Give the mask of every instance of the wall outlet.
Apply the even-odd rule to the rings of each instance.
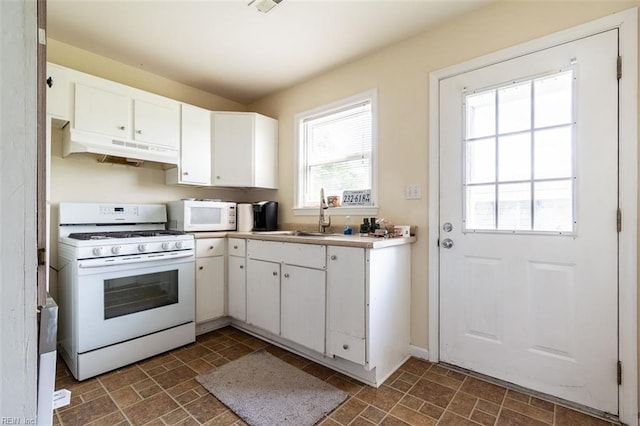
[[[408,200],[414,200],[421,199],[421,185],[419,184],[407,184],[405,188],[405,198]]]

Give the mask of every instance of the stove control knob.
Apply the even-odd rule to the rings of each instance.
[[[111,252],[114,254],[119,254],[121,249],[121,246],[114,246],[111,248]]]
[[[167,250],[169,249],[171,244],[169,242],[165,242],[163,243],[162,244],[162,249]]]
[[[147,244],[139,244],[138,247],[138,251],[141,252],[145,252],[147,249]]]
[[[182,241],[178,241],[175,243],[175,247],[178,249],[180,249],[184,246],[183,245]]]
[[[101,256],[103,253],[103,248],[101,247],[94,247],[92,251],[95,256]]]

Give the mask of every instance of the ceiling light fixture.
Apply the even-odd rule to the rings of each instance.
[[[261,13],[266,13],[268,12],[281,2],[283,0],[251,0],[248,4],[249,6],[254,4],[258,11],[263,12]]]

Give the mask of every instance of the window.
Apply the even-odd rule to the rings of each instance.
[[[574,70],[570,69],[537,78],[514,82],[500,87],[466,93],[464,97],[465,125],[465,168],[464,191],[465,229],[469,231],[492,231],[573,233],[575,229],[574,206],[575,202],[574,191],[575,184],[574,163]]]
[[[372,204],[376,204],[375,172],[376,108],[376,91],[370,91],[296,116],[298,159],[297,188],[295,205],[298,210],[313,209],[319,207],[321,187],[326,197],[334,197],[341,202],[344,191],[352,191],[367,190],[371,191]],[[363,214],[368,214],[373,206],[353,208],[361,209]],[[346,214],[347,207],[340,207],[332,212],[342,211]]]

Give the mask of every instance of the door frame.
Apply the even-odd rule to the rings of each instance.
[[[622,63],[623,76],[619,88],[619,201],[622,212],[622,230],[619,234],[618,250],[619,291],[618,300],[618,347],[620,360],[622,364],[622,383],[619,387],[619,419],[626,424],[638,426],[638,328],[637,295],[638,286],[637,265],[638,216],[637,207],[638,163],[638,128],[637,124],[638,110],[638,8],[633,8],[603,18],[448,67],[429,73],[429,91],[429,202],[428,261],[429,269],[428,280],[429,302],[429,361],[438,362],[440,358],[439,343],[439,252],[438,245],[440,221],[440,168],[440,141],[439,86],[440,80],[599,33],[611,29],[619,29],[619,46]]]

